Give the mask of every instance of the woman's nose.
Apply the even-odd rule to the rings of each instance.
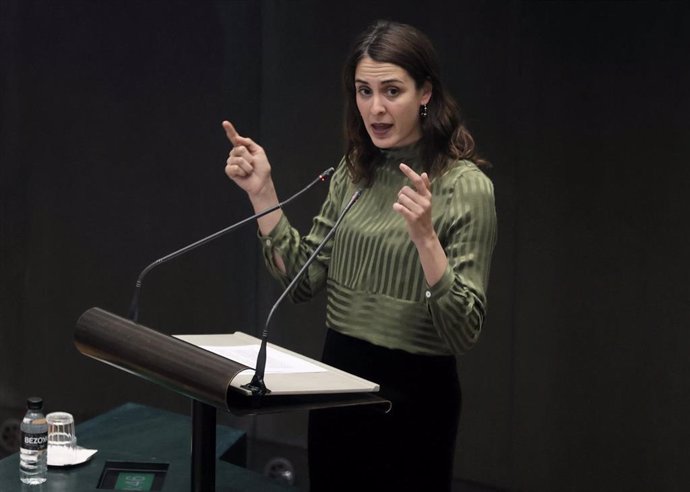
[[[384,113],[386,110],[382,100],[380,96],[374,95],[372,99],[372,103],[370,109],[371,113],[375,115]]]

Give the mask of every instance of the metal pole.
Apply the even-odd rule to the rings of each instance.
[[[193,492],[210,492],[215,490],[216,460],[216,408],[192,398],[192,460],[191,479]]]

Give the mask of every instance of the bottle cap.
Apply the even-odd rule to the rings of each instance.
[[[27,400],[27,408],[30,409],[42,409],[43,403],[43,401],[41,397],[29,397]]]

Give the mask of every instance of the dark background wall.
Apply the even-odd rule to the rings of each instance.
[[[28,394],[42,394],[49,410],[62,409],[86,418],[129,400],[181,411],[189,409],[185,399],[79,355],[71,344],[74,322],[85,309],[95,305],[125,315],[137,274],[150,261],[233,222],[251,212],[246,199],[222,174],[228,147],[219,122],[226,117],[268,149],[281,195],[286,196],[339,159],[342,152],[340,66],[353,36],[378,17],[415,24],[431,37],[439,51],[447,84],[458,99],[484,154],[495,164],[488,172],[495,184],[500,228],[490,287],[490,314],[479,346],[459,361],[464,400],[455,476],[512,490],[684,490],[690,479],[685,464],[690,457],[688,323],[690,319],[687,223],[690,144],[690,63],[690,11],[684,2],[394,1],[332,3],[315,1],[115,2],[9,0],[0,5],[0,407],[6,415],[18,415]],[[261,266],[253,226],[151,272],[143,289],[141,322],[169,333],[200,333],[242,330],[257,333],[278,290]],[[275,342],[317,357],[323,335],[323,297],[308,305],[283,306],[272,324]],[[260,439],[304,447],[305,414],[228,420]],[[322,188],[286,210],[293,223],[305,231],[326,192]]]

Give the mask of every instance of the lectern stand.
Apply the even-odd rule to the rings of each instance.
[[[358,405],[375,405],[387,412],[391,403],[370,392],[352,392],[340,386],[331,389],[320,386],[317,391],[298,394],[271,394],[259,397],[240,390],[233,381],[242,372],[252,368],[208,351],[184,340],[164,334],[98,308],[91,308],[81,315],[76,325],[75,346],[83,354],[184,395],[192,399],[192,455],[191,472],[193,492],[206,492],[215,490],[215,433],[217,408],[239,415],[280,412],[289,410]],[[304,386],[304,375],[299,386]]]

